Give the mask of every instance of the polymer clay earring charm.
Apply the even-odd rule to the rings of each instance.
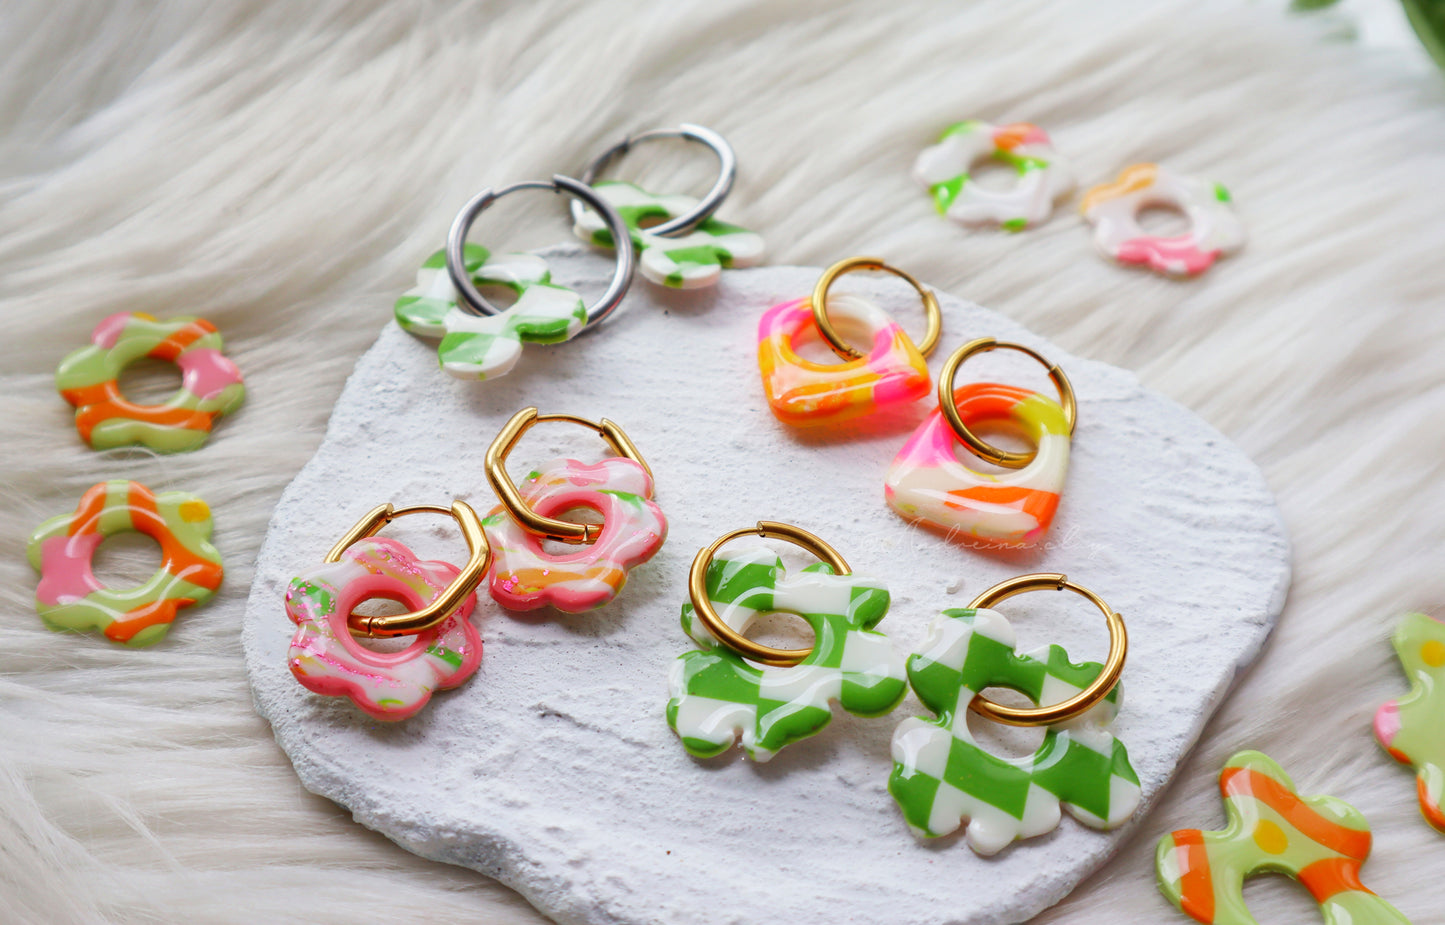
[[[875,258],[855,257],[836,263],[824,272],[810,297],[782,303],[768,310],[759,321],[758,360],[766,398],[776,418],[792,426],[824,426],[864,415],[884,406],[916,400],[928,393],[931,381],[924,358],[934,349],[941,333],[942,316],[936,297],[910,275]],[[917,347],[902,328],[870,301],[854,295],[827,295],[837,277],[860,269],[890,272],[908,282],[920,295],[928,321],[924,340]],[[817,332],[844,363],[825,364],[803,359],[796,351],[797,340],[807,332]],[[871,338],[866,353],[846,342],[835,325],[834,319],[850,324]]]
[[[1103,255],[1122,264],[1144,266],[1159,273],[1176,277],[1196,276],[1208,269],[1218,258],[1239,249],[1246,238],[1228,191],[1220,184],[1182,175],[1159,165],[1144,163],[1125,168],[1114,182],[1093,187],[1085,195],[1080,208],[1085,219],[1092,225],[1095,244]],[[1182,211],[1191,225],[1185,234],[1169,237],[1147,234],[1137,221],[1139,212],[1151,206],[1171,207]]]
[[[1178,830],[1161,838],[1156,851],[1156,876],[1161,893],[1193,920],[1214,925],[1257,925],[1242,896],[1243,880],[1258,873],[1282,873],[1299,881],[1317,901],[1326,925],[1408,925],[1408,921],[1398,910],[1366,888],[1360,881],[1360,868],[1370,853],[1372,840],[1367,821],[1355,807],[1331,796],[1301,797],[1283,768],[1259,751],[1240,751],[1227,761],[1219,779],[1229,824],[1223,831]]]
[[[1118,682],[1128,649],[1123,619],[1092,592],[1056,573],[1018,576],[988,589],[965,608],[945,611],[933,623],[922,649],[908,658],[907,673],[914,692],[936,718],[909,717],[897,728],[892,741],[893,770],[888,785],[910,828],[921,837],[932,838],[951,834],[965,821],[968,845],[981,855],[993,855],[1015,840],[1037,836],[1055,829],[1061,820],[1061,809],[1092,828],[1111,829],[1123,824],[1136,808],[1142,793],[1125,748],[1107,729],[1117,713],[1121,694]],[[1110,649],[1106,663],[1073,663],[1057,644],[1035,654],[1018,654],[1013,627],[992,605],[1029,590],[1071,590],[1091,600],[1105,615],[1110,630]],[[1017,759],[1000,758],[980,747],[967,727],[969,709],[997,723],[1047,726],[1044,740],[1034,755]],[[980,692],[991,687],[1007,687],[1048,708],[1013,708],[994,703]]]
[[[631,284],[634,256],[626,249],[618,253],[616,268],[607,290],[589,307],[574,290],[553,283],[546,260],[538,255],[518,253],[494,254],[483,246],[465,243],[474,220],[498,198],[520,190],[539,189],[570,195],[588,203],[605,226],[622,234],[626,228],[617,212],[584,183],[557,174],[549,181],[529,181],[479,192],[461,209],[450,230],[446,249],[431,255],[418,272],[416,285],[401,296],[393,309],[398,324],[405,330],[423,337],[439,338],[438,359],[441,369],[457,378],[485,380],[507,374],[520,359],[523,343],[554,344],[570,340],[588,326],[599,324],[617,308]],[[504,311],[488,301],[478,287],[490,285],[512,290],[517,301]]]
[[[623,589],[629,570],[649,560],[661,547],[667,535],[667,520],[653,499],[654,486],[651,471],[623,429],[605,418],[598,424],[571,414],[540,415],[535,407],[519,410],[504,426],[487,451],[484,470],[501,503],[482,521],[495,554],[489,583],[493,598],[507,609],[530,610],[550,605],[568,614],[605,606]],[[588,465],[574,459],[555,459],[532,470],[519,488],[505,471],[506,458],[525,432],[539,422],[569,422],[597,432],[616,455]],[[589,508],[603,517],[600,525],[557,519],[560,514],[579,508]],[[543,546],[545,539],[579,546],[576,552],[553,554]]]
[[[205,442],[216,418],[234,411],[245,399],[242,378],[234,363],[222,354],[222,339],[210,322],[187,315],[161,321],[143,312],[120,312],[107,317],[94,328],[91,344],[66,356],[57,370],[56,383],[61,395],[76,409],[75,422],[81,437],[95,450],[140,444],[159,453],[195,450]],[[145,357],[174,363],[180,370],[183,386],[163,404],[143,405],[129,401],[121,394],[118,379],[125,367]]]
[[[425,707],[434,690],[458,687],[477,670],[482,654],[482,640],[468,619],[475,605],[475,590],[491,564],[491,551],[479,519],[471,507],[457,500],[448,508],[426,504],[398,509],[387,503],[372,509],[327,552],[322,564],[291,580],[285,595],[285,611],[297,628],[289,647],[288,666],[301,685],[323,696],[346,696],[359,709],[382,721],[405,720]],[[457,521],[470,554],[462,570],[445,561],[420,560],[404,543],[374,535],[397,517],[419,513],[441,513]],[[397,652],[376,652],[358,643],[355,637],[414,635],[414,642]],[[410,609],[403,614],[365,615],[355,613],[356,606],[373,599],[395,600]]]
[[[1445,623],[1419,612],[1402,618],[1391,640],[1411,687],[1407,695],[1382,705],[1375,715],[1374,728],[1376,739],[1396,760],[1415,768],[1418,797],[1422,815],[1434,827],[1445,834]]]
[[[193,493],[177,491],[155,493],[137,481],[113,480],[94,485],[82,497],[74,513],[52,517],[40,525],[31,536],[26,550],[30,563],[42,574],[35,596],[37,612],[48,627],[57,631],[99,631],[112,641],[139,648],[163,639],[180,609],[209,600],[224,577],[221,556],[210,540],[214,525],[208,505]],[[131,531],[148,535],[161,546],[162,564],[152,577],[135,588],[119,590],[104,587],[91,571],[95,552],[107,537]]]
[[[938,212],[966,225],[999,227],[1007,231],[1019,231],[1047,220],[1055,202],[1074,189],[1073,174],[1064,158],[1055,150],[1047,133],[1036,125],[1021,123],[999,126],[972,120],[953,124],[941,135],[939,143],[921,152],[914,165],[914,177],[931,192]],[[1005,189],[992,189],[982,186],[969,174],[979,163],[991,159],[1015,169],[1016,183]]]
[[[599,155],[586,168],[580,178],[620,212],[636,250],[642,275],[653,283],[670,288],[691,289],[715,285],[723,268],[742,268],[758,264],[765,249],[760,235],[712,217],[730,192],[736,173],[736,156],[724,137],[704,127],[685,123],[674,129],[657,129],[628,136]],[[679,138],[700,143],[711,149],[719,160],[719,176],[701,201],[685,195],[654,194],[632,183],[596,179],[609,162],[645,140]],[[611,249],[621,237],[594,211],[588,211],[579,201],[571,205],[575,233],[583,242]]]
[[[995,546],[1023,546],[1036,542],[1048,529],[1058,505],[1067,470],[1070,441],[1077,413],[1073,388],[1064,372],[1031,348],[981,337],[962,346],[945,363],[938,385],[939,406],[914,433],[887,470],[884,496],[891,507],[905,518],[944,532],[950,537]],[[1006,348],[1025,353],[1043,365],[1059,392],[1060,402],[1032,390],[996,383],[973,383],[954,389],[958,367],[974,353]],[[1033,452],[1019,453],[999,449],[979,438],[970,428],[984,422],[1012,425],[1034,444]],[[998,474],[982,472],[962,464],[954,454],[955,441],[962,442],[976,457],[1015,471]]]
[[[889,609],[890,594],[882,583],[853,575],[845,560],[822,539],[797,527],[775,522],[759,522],[756,526],[726,533],[696,555],[689,576],[690,603],[682,607],[682,627],[699,648],[677,657],[670,672],[666,719],[691,755],[707,758],[725,753],[739,738],[749,758],[764,763],[784,746],[820,732],[831,720],[831,702],[859,716],[879,716],[894,709],[907,692],[902,663],[886,636],[873,630]],[[803,618],[815,632],[811,649],[779,649],[755,643],[743,635],[754,618],[770,612],[787,612]],[[789,574],[775,552],[761,546],[718,552],[725,543],[747,535],[791,541],[823,561]]]

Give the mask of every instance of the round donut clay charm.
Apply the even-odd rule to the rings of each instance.
[[[972,120],[953,124],[942,134],[939,143],[922,151],[914,164],[914,177],[932,193],[937,211],[964,225],[991,226],[1014,232],[1045,221],[1052,212],[1054,202],[1074,190],[1074,177],[1065,159],[1055,150],[1047,133],[1036,125],[1021,123],[999,126]],[[970,171],[988,158],[1014,168],[1018,181],[1006,189],[988,189],[971,177]]]
[[[221,582],[223,571],[220,554],[209,541],[214,527],[208,505],[194,494],[178,491],[155,493],[137,481],[113,480],[94,485],[82,497],[74,513],[56,516],[42,523],[30,538],[27,550],[29,561],[42,575],[36,591],[36,610],[47,626],[56,631],[101,631],[109,640],[134,647],[148,646],[164,638],[179,609],[210,599]],[[161,546],[162,566],[144,583],[132,589],[114,590],[102,586],[91,569],[95,551],[108,536],[133,531],[149,535]]]
[[[425,606],[446,590],[461,571],[446,561],[419,560],[406,545],[388,538],[369,537],[358,541],[340,553],[339,561],[325,563],[292,580],[285,595],[285,612],[298,627],[290,645],[288,665],[299,682],[310,691],[327,696],[347,696],[359,709],[382,721],[404,720],[424,708],[435,689],[455,688],[466,681],[479,668],[483,647],[480,635],[468,619],[475,605],[475,593],[469,594],[454,611],[437,625],[417,632],[411,645],[397,652],[374,651],[357,642],[348,626],[349,614],[363,601],[378,597],[396,600],[413,609]]]
[[[590,508],[603,516],[603,525],[595,540],[573,552],[552,555],[543,548],[544,537],[528,531],[510,515],[505,506],[499,505],[482,521],[495,556],[489,585],[494,600],[512,610],[532,610],[548,605],[567,613],[578,613],[606,605],[622,590],[630,569],[650,559],[664,543],[668,524],[659,506],[652,501],[653,479],[640,463],[624,457],[611,457],[591,465],[568,459],[553,460],[528,476],[517,489],[528,508],[542,516],[554,516],[579,507]]]
[[[237,408],[244,398],[243,380],[236,366],[222,354],[222,339],[210,322],[187,315],[161,321],[147,314],[121,312],[105,318],[94,328],[91,345],[68,354],[57,369],[56,382],[61,395],[76,408],[75,421],[81,437],[95,450],[140,444],[162,454],[194,450],[204,443],[216,418]],[[166,403],[143,406],[128,400],[119,392],[118,377],[128,364],[145,357],[172,362],[181,370],[182,386]]]
[[[1145,163],[1126,168],[1114,182],[1089,189],[1080,207],[1084,217],[1094,228],[1094,242],[1102,254],[1124,265],[1142,265],[1159,273],[1175,277],[1195,276],[1207,270],[1220,257],[1238,250],[1245,241],[1244,229],[1232,205],[1231,195],[1223,185],[1176,173],[1164,167]],[[1173,207],[1183,212],[1191,225],[1185,234],[1169,237],[1147,234],[1137,221],[1139,212],[1151,206]]]

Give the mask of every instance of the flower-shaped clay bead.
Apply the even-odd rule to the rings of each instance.
[[[1026,123],[997,126],[978,121],[964,121],[949,127],[941,137],[939,143],[922,151],[914,164],[914,177],[932,193],[938,212],[966,225],[996,226],[1008,231],[1019,231],[1048,219],[1056,200],[1068,194],[1075,187],[1071,169],[1040,127]],[[999,161],[1015,169],[1018,181],[1007,189],[989,189],[970,176],[970,171],[987,158]]]
[[[456,291],[446,269],[445,250],[437,251],[419,268],[416,285],[396,301],[393,315],[404,330],[423,337],[440,338],[438,357],[440,368],[457,378],[483,380],[507,374],[520,359],[523,343],[550,344],[565,342],[580,333],[588,323],[585,303],[574,290],[552,283],[547,262],[538,255],[515,253],[493,255],[483,246],[467,243],[464,252],[466,269],[477,286],[494,285],[509,289],[518,296],[513,306],[493,316],[478,316],[458,308]]]
[[[204,443],[216,418],[237,408],[245,397],[242,379],[237,367],[221,353],[222,340],[212,323],[189,315],[160,321],[147,314],[122,312],[107,317],[93,329],[92,344],[68,354],[57,369],[56,382],[61,395],[76,408],[75,422],[81,436],[94,450],[139,444],[164,453],[194,450]],[[126,366],[144,357],[173,362],[181,370],[182,386],[166,403],[140,406],[121,395],[117,379]]]
[[[1409,693],[1380,707],[1375,716],[1374,727],[1377,740],[1398,761],[1413,766],[1417,773],[1417,791],[1422,814],[1432,826],[1445,833],[1445,622],[1415,612],[1404,617],[1395,632],[1392,641],[1403,669],[1412,684]]]
[[[475,594],[468,595],[453,613],[436,626],[418,633],[411,644],[399,652],[373,652],[355,639],[347,626],[350,613],[360,603],[378,597],[400,601],[413,611],[426,606],[456,578],[460,571],[447,561],[419,560],[406,545],[388,538],[373,537],[360,540],[345,550],[337,562],[323,564],[292,580],[285,595],[285,612],[298,627],[290,645],[288,665],[300,683],[313,692],[329,696],[346,696],[359,708],[377,719],[390,721],[408,718],[424,708],[434,690],[453,688],[467,680],[479,666],[483,649],[479,633],[468,619],[475,605]]]
[[[224,576],[220,554],[210,542],[213,526],[209,506],[194,494],[178,491],[155,493],[140,483],[115,479],[91,487],[82,497],[74,513],[56,516],[42,523],[30,538],[27,552],[30,563],[42,573],[35,597],[38,614],[50,629],[75,631],[98,630],[111,640],[135,647],[151,645],[165,636],[179,609],[210,599]],[[93,554],[107,537],[132,530],[152,537],[161,547],[163,563],[150,579],[133,589],[115,590],[102,586],[92,571]]]
[[[786,745],[820,732],[831,720],[831,702],[858,716],[878,716],[893,710],[907,693],[903,664],[886,635],[873,629],[887,613],[891,595],[880,582],[855,575],[836,575],[826,563],[814,563],[795,576],[787,574],[778,555],[765,547],[743,547],[718,553],[707,570],[708,598],[726,625],[742,634],[756,617],[769,612],[788,612],[803,618],[814,631],[814,646],[805,659],[787,668],[754,663],[716,641],[688,602],[682,609],[682,629],[702,648],[679,655],[671,667],[666,718],[690,754],[710,758],[728,750],[739,738],[749,758],[764,763]]]
[[[616,209],[630,230],[639,255],[639,267],[644,276],[654,283],[671,288],[690,289],[716,285],[723,268],[742,268],[756,265],[762,258],[764,246],[760,235],[710,217],[689,231],[671,237],[648,233],[647,225],[684,216],[697,206],[698,200],[686,195],[656,195],[625,181],[601,181],[594,184],[594,190]],[[581,210],[573,231],[583,241],[597,246],[613,247],[612,237],[601,217],[592,209]]]
[[[1044,834],[1059,825],[1062,807],[1084,824],[1101,829],[1116,828],[1130,817],[1142,792],[1123,745],[1107,729],[1117,713],[1120,689],[1117,685],[1097,706],[1075,719],[1049,726],[1036,754],[1020,759],[1003,759],[980,747],[967,727],[968,708],[975,695],[990,687],[1008,687],[1039,703],[1059,703],[1080,694],[1103,670],[1099,663],[1073,664],[1057,644],[1038,656],[1017,653],[1015,632],[1004,616],[990,609],[956,609],[936,617],[923,648],[907,660],[908,678],[923,705],[938,715],[934,720],[911,716],[899,725],[892,740],[893,771],[888,786],[911,829],[920,836],[937,837],[953,833],[965,819],[967,843],[979,854],[992,855],[1016,840]]]
[[[1080,207],[1085,218],[1094,228],[1094,242],[1102,254],[1123,264],[1145,266],[1159,273],[1179,277],[1201,274],[1220,257],[1238,250],[1244,243],[1244,230],[1233,207],[1230,193],[1220,184],[1179,174],[1160,165],[1137,164],[1125,169],[1113,183],[1096,186],[1087,192]],[[1170,237],[1147,234],[1137,220],[1140,211],[1152,206],[1173,207],[1183,212],[1190,224],[1188,232]]]
[[[606,605],[621,591],[630,569],[649,560],[663,544],[667,533],[667,520],[653,500],[652,478],[638,462],[622,457],[612,457],[590,465],[566,458],[550,461],[526,477],[517,490],[527,506],[542,517],[554,517],[577,507],[591,508],[603,517],[602,529],[594,542],[575,547],[575,551],[553,555],[543,547],[544,538],[527,531],[513,519],[503,506],[495,507],[482,522],[494,555],[490,581],[492,597],[506,608],[526,611],[550,605],[566,613],[577,613]]]

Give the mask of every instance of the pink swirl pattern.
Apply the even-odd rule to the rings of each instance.
[[[490,581],[491,596],[503,606],[515,610],[534,610],[549,605],[569,614],[599,608],[614,599],[626,583],[629,570],[649,560],[666,540],[667,520],[653,500],[653,482],[647,471],[634,460],[616,456],[592,465],[565,458],[551,461],[529,475],[517,489],[528,506],[542,516],[554,517],[576,508],[588,508],[603,516],[603,527],[595,543],[578,546],[575,552],[552,554],[543,547],[544,539],[523,529],[500,504],[482,521],[494,555]]]
[[[338,562],[323,564],[293,579],[284,597],[287,616],[298,626],[289,650],[288,665],[299,682],[309,690],[325,696],[346,696],[359,708],[380,721],[397,721],[413,716],[427,704],[434,690],[453,688],[465,682],[479,667],[483,648],[480,635],[468,619],[477,602],[474,594],[467,597],[457,611],[436,627],[417,634],[412,644],[399,652],[376,652],[358,643],[347,627],[347,617],[358,604],[375,597],[397,600],[413,610],[423,607],[443,591],[460,571],[447,561],[420,560],[404,545],[392,539],[375,537],[361,540],[346,550]]]

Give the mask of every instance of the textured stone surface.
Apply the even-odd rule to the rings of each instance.
[[[882,502],[883,470],[927,409],[923,404],[885,422],[824,435],[793,432],[774,420],[764,401],[754,360],[756,318],[770,305],[811,291],[817,269],[773,267],[727,273],[715,292],[667,293],[640,282],[609,323],[565,345],[528,349],[512,375],[484,384],[453,380],[437,370],[434,346],[388,325],[357,367],[334,411],[326,441],[278,505],[258,562],[243,635],[255,699],[307,788],[349,807],[359,821],[413,851],[500,878],[560,923],[634,923],[876,921],[899,925],[1017,922],[1061,898],[1137,827],[1239,670],[1256,655],[1283,603],[1289,575],[1288,547],[1275,504],[1256,467],[1219,432],[1117,368],[1074,358],[993,312],[941,293],[946,332],[934,369],[953,345],[982,334],[1023,341],[1061,362],[1076,386],[1081,410],[1069,477],[1048,548],[1032,554],[989,554],[947,543],[900,520]],[[732,755],[703,763],[688,757],[663,720],[668,664],[690,645],[677,623],[691,555],[718,534],[762,518],[795,522],[829,539],[859,572],[888,580],[895,603],[880,627],[904,650],[920,641],[934,612],[961,605],[993,582],[1024,571],[1061,571],[1102,594],[1127,619],[1132,639],[1116,733],[1127,745],[1145,793],[1140,811],[1123,830],[1101,835],[1066,818],[1056,832],[981,859],[956,837],[925,844],[911,837],[886,790],[891,730],[921,707],[911,695],[892,717],[865,720],[836,711],[830,728],[759,766]],[[672,533],[656,559],[639,569],[615,605],[586,616],[510,616],[485,599],[474,616],[487,646],[479,675],[402,725],[377,724],[342,700],[317,697],[298,686],[284,664],[291,628],[280,603],[289,576],[319,559],[338,535],[376,502],[442,503],[454,496],[488,507],[481,455],[502,421],[527,404],[619,421],[651,463]],[[1069,595],[1033,594],[1002,605],[1028,648],[1059,641],[1077,658],[1102,658],[1107,638],[1096,610]],[[514,470],[560,451],[596,459],[601,447],[587,432],[550,426],[531,432],[514,455]],[[611,262],[571,247],[548,252],[558,279],[591,297],[603,289]],[[908,289],[852,276],[840,288],[868,292],[911,329],[920,323]],[[964,374],[1042,386],[1047,381],[1024,361],[993,353],[970,362]],[[443,523],[412,520],[390,530],[430,554],[459,556],[459,544]]]

